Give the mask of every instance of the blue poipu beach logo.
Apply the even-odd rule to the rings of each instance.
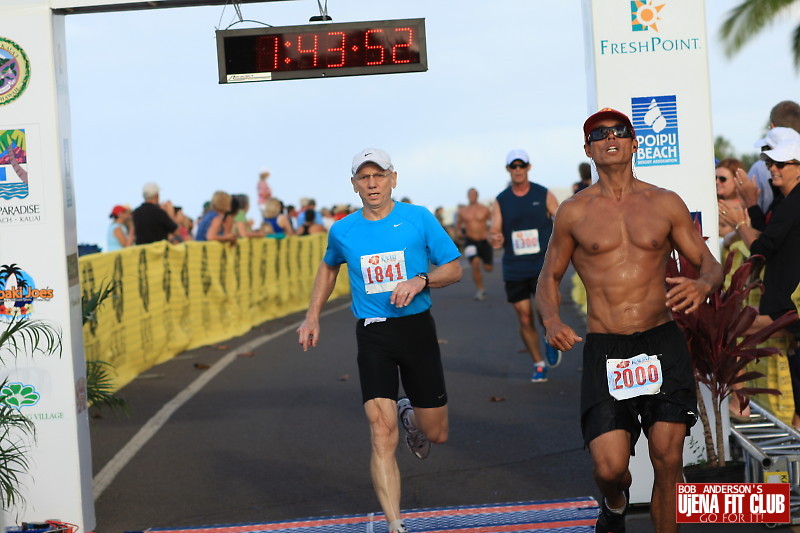
[[[631,98],[632,113],[632,122],[637,134],[639,145],[637,156],[637,166],[675,165],[680,163],[680,153],[677,103],[675,95],[660,96],[635,97]]]

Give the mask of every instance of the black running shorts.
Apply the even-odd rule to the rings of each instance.
[[[523,280],[505,281],[505,289],[508,303],[513,303],[528,299],[535,295],[538,281],[538,272],[535,277],[529,278]]]
[[[631,433],[631,455],[642,429],[646,436],[652,424],[659,421],[683,423],[687,425],[687,434],[697,419],[697,406],[695,384],[692,366],[684,335],[675,322],[671,321],[646,331],[627,335],[589,333],[587,337],[583,353],[583,363],[581,409],[581,422],[584,440],[587,446],[595,438],[609,431],[622,429]],[[626,359],[643,353],[658,356],[662,367],[663,383],[659,394],[642,396],[620,401],[610,396],[606,374],[606,358]]]
[[[464,252],[468,260],[470,260],[474,257],[479,257],[484,264],[491,265],[493,261],[493,249],[488,241],[484,239],[479,241],[464,237]]]
[[[447,397],[439,347],[434,320],[429,310],[405,317],[391,318],[365,326],[363,319],[358,320],[356,327],[359,371],[363,402],[376,398],[398,399],[400,379],[405,393],[414,407],[429,408],[441,407],[447,404]]]

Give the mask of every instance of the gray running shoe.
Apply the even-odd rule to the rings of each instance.
[[[390,533],[409,533],[408,530],[405,525],[401,525],[396,529],[391,531]]]
[[[478,301],[484,301],[486,298],[486,294],[485,290],[480,290],[476,292],[474,299]]]
[[[413,454],[420,459],[424,459],[430,454],[430,443],[420,430],[410,421],[410,415],[413,409],[408,398],[404,397],[397,400],[398,415],[400,422],[406,431],[406,443]]]

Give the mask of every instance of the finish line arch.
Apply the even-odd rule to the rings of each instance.
[[[36,386],[41,399],[27,413],[36,414],[39,441],[32,462],[34,471],[25,491],[29,505],[15,516],[15,521],[58,517],[91,531],[95,526],[91,481],[91,462],[87,413],[81,400],[85,385],[75,222],[75,211],[66,66],[64,18],[69,14],[226,4],[226,0],[158,0],[148,1],[12,0],[1,7],[0,35],[22,51],[14,60],[31,68],[27,84],[0,90],[0,130],[19,147],[24,146],[25,162],[19,167],[25,170],[27,191],[19,198],[0,202],[0,207],[14,206],[4,214],[0,209],[0,247],[4,252],[2,264],[19,264],[42,287],[53,288],[53,298],[34,302],[32,316],[50,320],[63,327],[65,352],[60,359],[18,360],[9,378]],[[601,0],[584,0],[584,8],[597,14],[596,20],[587,18],[586,34],[594,36],[598,54],[594,68],[611,74],[604,81],[598,76],[588,82],[596,89],[587,106],[587,112],[609,104],[629,113],[633,98],[678,95],[677,80],[664,80],[661,72],[640,76],[644,85],[629,85],[621,92],[612,75],[622,75],[619,65],[601,65],[603,58],[623,59],[630,50],[622,45],[630,42],[632,29],[628,2],[621,2],[623,14],[604,12],[617,8],[600,6]],[[710,160],[703,159],[711,146],[704,138],[697,144],[688,143],[689,119],[682,115],[680,181],[675,183],[676,169],[665,168],[663,185],[679,192],[692,210],[706,213],[707,234],[714,234],[711,225],[716,223],[715,203],[706,202],[706,191],[696,198],[692,177],[710,175]],[[664,43],[664,36],[678,26],[673,14],[691,4],[695,22],[703,20],[704,2],[669,0],[657,35]],[[706,110],[699,132],[710,137],[707,88],[690,101],[693,109]],[[600,30],[620,34],[620,38],[604,47]],[[688,36],[665,53],[692,46],[694,36]],[[239,3],[256,3],[276,0],[243,0]],[[15,169],[6,179],[17,181]],[[600,25],[613,21],[608,31]],[[714,197],[710,183],[707,192]]]

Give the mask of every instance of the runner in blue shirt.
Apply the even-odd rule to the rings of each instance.
[[[444,443],[448,436],[447,397],[435,325],[429,310],[431,302],[429,289],[443,287],[459,281],[462,274],[458,249],[433,215],[424,207],[396,202],[390,196],[397,183],[397,176],[389,155],[382,150],[371,148],[360,152],[353,158],[351,183],[363,204],[363,208],[335,223],[330,230],[327,250],[318,270],[305,319],[298,329],[299,342],[304,350],[317,345],[320,333],[319,319],[323,306],[332,293],[341,264],[347,263],[352,300],[352,310],[357,320],[358,367],[365,412],[370,424],[372,445],[371,474],[377,496],[392,533],[408,533],[400,515],[400,476],[395,454],[399,439],[398,418],[406,430],[406,443],[417,458],[424,459],[430,451],[430,442]],[[407,397],[398,398],[400,380]]]

